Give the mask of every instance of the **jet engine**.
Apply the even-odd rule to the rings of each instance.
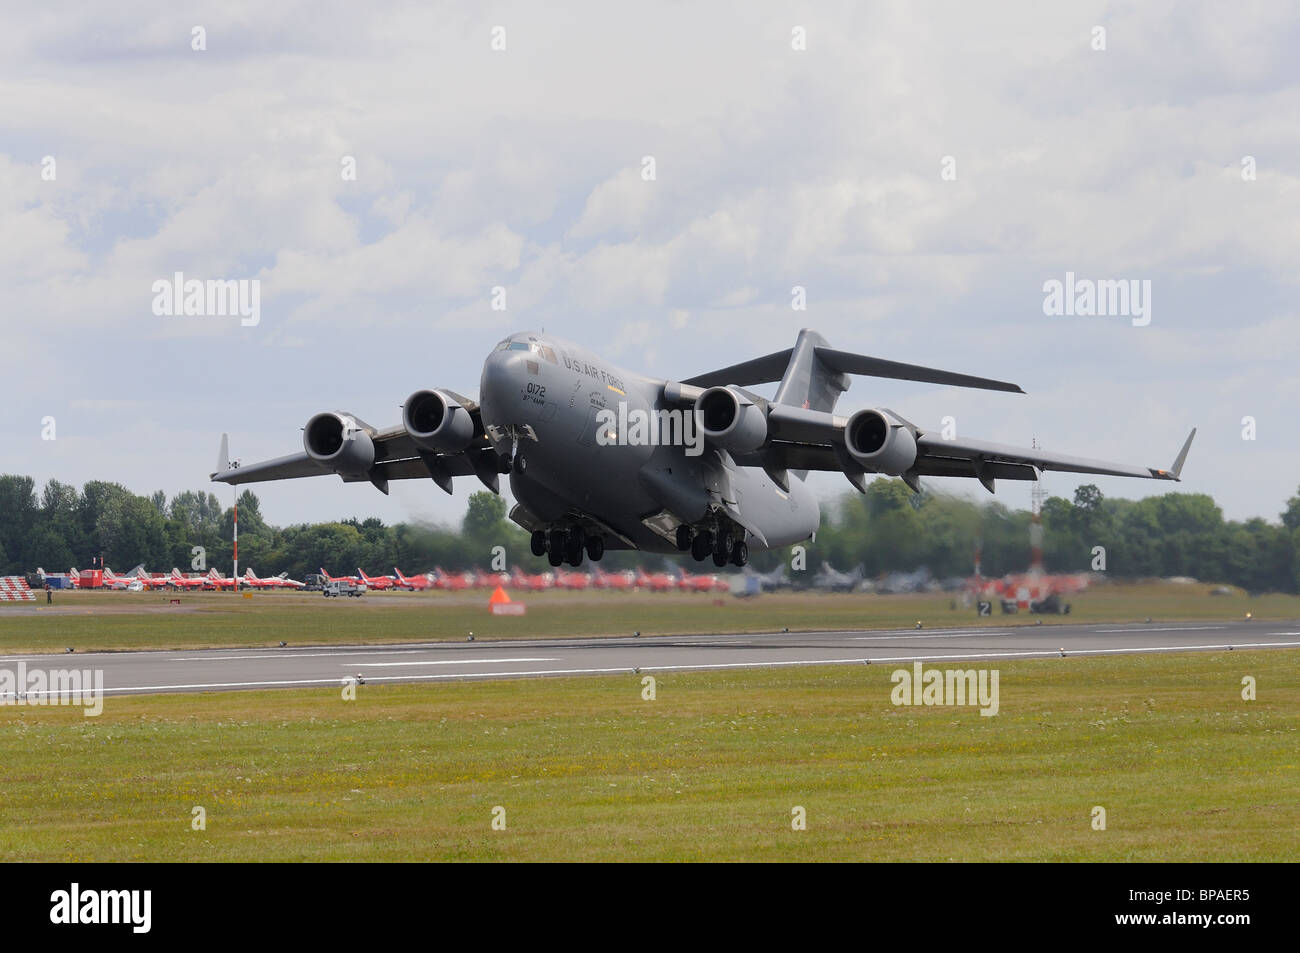
[[[327,466],[334,472],[347,476],[364,477],[372,468],[375,458],[375,448],[369,432],[359,426],[351,416],[333,412],[324,412],[313,416],[304,427],[304,448],[311,458]]]
[[[706,438],[716,445],[728,451],[743,453],[757,449],[766,442],[768,435],[766,414],[740,391],[729,387],[715,386],[707,389],[698,397],[695,406],[696,423]]]
[[[455,399],[440,391],[434,390],[422,390],[414,393],[404,402],[402,418],[404,426],[416,444],[423,449],[443,454],[456,454],[469,446],[475,437],[475,425],[469,411]]]
[[[886,410],[860,410],[849,417],[844,430],[845,445],[849,455],[866,469],[899,477],[914,465],[917,457],[917,446],[914,434],[908,426]]]

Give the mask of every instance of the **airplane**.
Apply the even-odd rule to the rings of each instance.
[[[465,591],[473,588],[475,583],[474,575],[470,572],[464,572],[448,573],[440,567],[436,567],[433,571],[436,588],[454,591]]]
[[[208,575],[203,578],[204,588],[212,588],[217,590],[228,589],[233,590],[237,588],[237,580],[234,578],[226,577],[214,567],[210,569]]]
[[[928,567],[923,566],[913,571],[894,571],[883,574],[874,584],[874,591],[880,594],[896,594],[920,592],[939,587]]]
[[[166,584],[174,588],[187,589],[197,589],[205,587],[208,582],[208,576],[187,576],[181,573],[175,566],[167,580]]]
[[[811,582],[813,587],[818,589],[835,592],[848,592],[854,590],[865,578],[864,568],[861,563],[851,571],[847,573],[836,570],[827,562],[823,561],[819,572],[815,574]]]
[[[140,563],[126,574],[119,576],[109,568],[104,568],[104,587],[109,589],[139,591],[146,588],[150,589],[159,588],[166,584],[168,580],[165,576],[153,576],[148,574]]]
[[[511,574],[508,585],[513,588],[523,591],[544,591],[555,587],[555,577],[549,573],[539,573],[533,574],[525,573],[517,565]]]
[[[715,575],[691,574],[684,567],[679,570],[677,584],[680,591],[695,592],[708,592],[727,590],[730,586],[726,581]]]
[[[337,577],[331,576],[324,568],[320,568],[320,575],[328,582],[338,582],[349,583],[357,585],[362,585],[362,580],[355,576],[343,576]]]
[[[398,568],[394,567],[394,573],[399,587],[409,590],[426,590],[434,587],[434,583],[427,574],[422,574],[412,577],[405,576]]]
[[[589,573],[574,571],[565,571],[557,568],[555,575],[554,584],[556,588],[573,591],[580,591],[590,588],[592,580]]]
[[[596,566],[593,575],[592,584],[594,588],[628,591],[635,587],[635,575],[631,570],[618,571],[607,573]]]
[[[474,587],[481,589],[494,589],[498,586],[504,586],[509,584],[509,577],[506,573],[497,571],[492,571],[474,570]]]
[[[641,589],[648,589],[653,592],[666,592],[676,590],[678,581],[671,575],[666,572],[659,572],[648,574],[639,566],[635,572],[634,583],[635,587]]]
[[[745,576],[754,580],[753,585],[749,588],[755,588],[757,592],[763,592],[774,591],[778,589],[791,587],[791,581],[785,565],[783,563],[767,573],[760,573],[750,568],[745,569]]]
[[[305,583],[287,578],[287,572],[283,572],[275,576],[269,577],[258,577],[250,566],[243,575],[241,585],[261,589],[276,589],[287,588],[300,589],[305,587]]]
[[[357,571],[361,581],[366,587],[372,590],[388,590],[396,588],[396,580],[392,577],[387,576],[371,577],[367,576],[359,567]]]
[[[275,588],[275,583],[270,579],[262,579],[256,576],[252,569],[248,568],[241,578],[241,585],[248,588],[263,589]]]
[[[495,493],[504,473],[517,502],[509,517],[531,533],[531,551],[556,566],[600,560],[607,548],[690,553],[698,562],[712,557],[715,566],[746,565],[750,546],[772,550],[810,539],[820,524],[820,505],[806,478],[809,470],[840,472],[862,493],[869,473],[898,478],[919,493],[923,476],[975,478],[992,493],[998,480],[1034,481],[1046,470],[1177,481],[1196,431],[1192,431],[1169,469],[1105,462],[960,437],[949,440],[885,407],[867,407],[846,415],[835,414],[836,401],[856,375],[1024,394],[1012,383],[908,364],[834,349],[815,330],[802,329],[792,348],[679,380],[648,377],[623,370],[578,345],[533,332],[518,332],[500,341],[484,359],[477,402],[448,389],[419,389],[404,401],[401,424],[379,430],[347,412],[321,412],[311,417],[303,429],[303,452],[247,465],[231,464],[225,434],[212,481],[239,484],[333,474],[348,482],[368,482],[386,494],[391,479],[431,479],[449,494],[456,476],[474,476]],[[779,384],[771,400],[747,389],[770,382]]]

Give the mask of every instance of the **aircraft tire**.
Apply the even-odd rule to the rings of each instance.
[[[538,530],[531,533],[530,546],[530,550],[534,556],[540,556],[545,555],[547,550],[546,541],[546,534],[542,531]]]
[[[691,546],[691,551],[693,558],[697,561],[702,561],[709,555],[713,548],[712,534],[706,530],[696,535]]]

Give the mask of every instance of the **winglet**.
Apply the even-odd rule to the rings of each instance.
[[[1193,427],[1174,462],[1168,470],[1158,469],[1150,470],[1153,478],[1180,481],[1180,475],[1192,442],[1197,430]]]
[[[1197,431],[1194,427],[1189,434],[1170,470],[1175,480],[1180,479],[1180,474],[1189,450]]]
[[[228,433],[223,433],[221,440],[217,465],[216,469],[216,473],[222,473],[229,469],[228,437]]]

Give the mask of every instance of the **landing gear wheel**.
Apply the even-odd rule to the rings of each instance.
[[[583,558],[583,547],[580,539],[575,539],[571,537],[564,550],[564,558],[570,565],[576,568],[581,565]]]
[[[548,562],[552,567],[559,567],[563,562],[563,555],[559,548],[548,550],[547,556]]]
[[[519,474],[523,474],[526,472],[527,466],[525,457],[521,454],[518,454],[515,458],[512,464],[512,472]]]
[[[691,545],[691,551],[693,558],[697,561],[702,561],[709,555],[713,548],[712,534],[706,530],[696,535]]]
[[[547,554],[555,554],[562,557],[564,547],[566,539],[566,535],[563,530],[557,529],[552,529],[547,533],[546,544],[546,550]],[[559,565],[559,563],[552,563],[552,565]]]
[[[676,530],[676,546],[679,551],[685,552],[691,549],[692,545],[692,531],[690,526],[686,524],[680,524]]]
[[[731,552],[731,562],[738,567],[742,567],[746,565],[748,560],[748,550],[747,543],[742,540],[737,540],[734,545]]]
[[[547,545],[546,534],[542,531],[538,530],[532,532],[530,542],[530,550],[534,556],[541,556],[546,554],[547,550]]]
[[[728,530],[724,530],[719,536],[716,542],[714,549],[715,554],[721,554],[725,559],[729,559],[736,541],[733,533]]]
[[[602,536],[594,536],[586,540],[586,551],[588,558],[594,562],[600,561],[603,556],[605,546],[604,541]]]
[[[716,567],[721,568],[727,565],[729,558],[729,554],[721,552],[715,552],[713,555],[713,562]]]

